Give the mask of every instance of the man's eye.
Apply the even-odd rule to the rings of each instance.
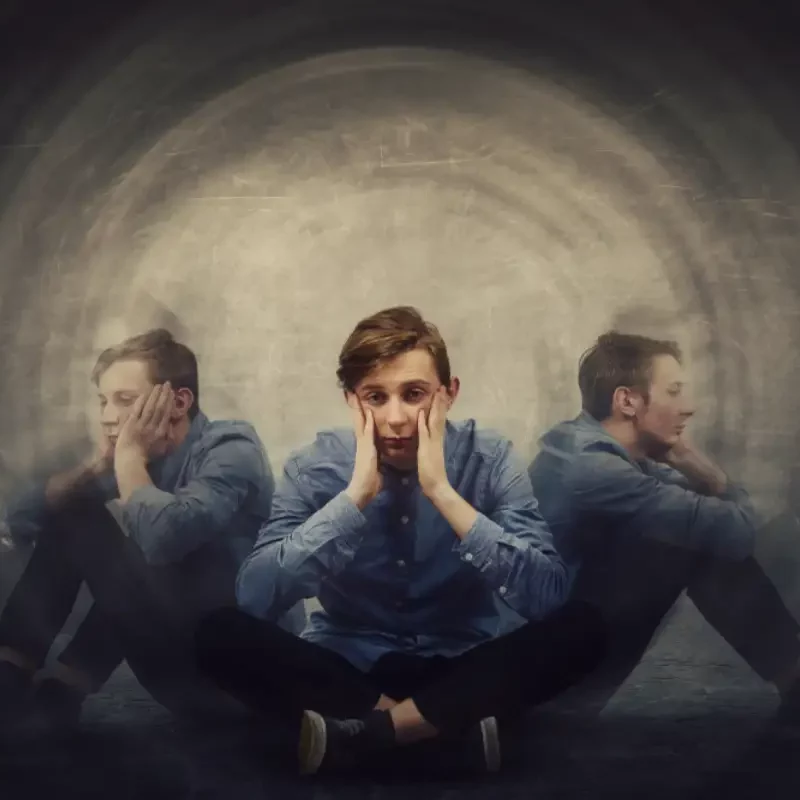
[[[373,403],[378,403],[380,400],[380,396],[376,394],[370,394],[365,397],[366,402]]]
[[[408,395],[409,399],[413,402],[418,402],[424,397],[425,393],[421,390],[412,390]]]

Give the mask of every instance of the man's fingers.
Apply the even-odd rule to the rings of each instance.
[[[132,411],[128,418],[137,418],[141,417],[142,413],[149,398],[149,395],[140,395],[136,400],[132,408]]]
[[[375,428],[374,418],[371,410],[369,409],[364,414],[365,418],[364,429],[364,436],[370,440],[373,440]]]
[[[366,418],[361,404],[359,400],[354,394],[348,397],[348,404],[351,409],[351,415],[355,431],[357,436],[360,436],[364,434],[366,423]]]
[[[421,409],[418,413],[418,435],[420,439],[426,438],[430,435],[427,427],[426,415],[425,411]]]
[[[438,432],[443,431],[445,423],[447,411],[447,393],[446,389],[443,385],[438,391],[434,403],[435,412],[434,421],[431,426]]]
[[[161,397],[163,387],[160,384],[153,387],[150,392],[146,397],[146,400],[142,409],[140,416],[143,425],[149,424],[152,420],[158,406],[159,401]]]
[[[154,416],[154,418],[159,425],[164,419],[168,423],[174,408],[175,395],[168,381],[164,387],[158,400]]]

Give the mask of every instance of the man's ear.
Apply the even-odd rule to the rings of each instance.
[[[450,409],[456,400],[460,390],[460,380],[456,377],[452,377],[450,383],[446,388],[447,396],[447,408]]]
[[[172,417],[175,422],[188,415],[189,410],[192,406],[194,402],[194,394],[190,389],[183,387],[174,391],[174,405]]]
[[[615,390],[612,402],[613,408],[620,412],[624,419],[629,420],[633,420],[641,410],[644,404],[641,394],[635,390],[628,387],[620,386]]]

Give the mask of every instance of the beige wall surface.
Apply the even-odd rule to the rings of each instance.
[[[464,390],[452,415],[474,418],[509,435],[527,460],[541,431],[578,410],[576,359],[598,334],[611,326],[677,337],[686,349],[699,407],[695,427],[699,442],[711,437],[766,507],[779,507],[788,484],[786,467],[762,455],[786,435],[780,421],[791,418],[793,369],[785,360],[795,318],[794,296],[779,279],[780,259],[768,247],[745,259],[755,231],[720,224],[721,199],[711,203],[695,173],[652,131],[635,130],[627,116],[601,108],[569,81],[462,54],[411,48],[359,51],[318,57],[252,78],[198,106],[140,152],[110,184],[78,205],[63,201],[42,220],[41,269],[29,275],[26,312],[4,337],[6,460],[20,466],[33,461],[96,414],[88,372],[99,349],[129,334],[165,321],[195,349],[200,359],[203,408],[213,417],[244,417],[257,425],[276,469],[320,428],[348,423],[334,375],[339,347],[357,319],[388,305],[413,304],[442,328]],[[17,190],[15,212],[0,220],[0,253],[12,262],[20,228],[41,212],[50,175],[82,142],[80,124],[100,116],[122,77],[98,83],[49,141]],[[710,125],[702,134],[722,149],[726,130]],[[80,238],[69,235],[77,214],[86,222]],[[661,100],[679,114],[686,99],[665,97]]]

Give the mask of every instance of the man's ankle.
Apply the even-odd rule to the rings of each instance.
[[[0,646],[0,662],[4,662],[12,664],[21,670],[32,675],[36,670],[36,665],[33,660],[18,651],[8,647]]]
[[[42,680],[51,679],[57,680],[70,688],[86,695],[92,694],[95,690],[94,682],[89,674],[77,668],[56,661],[51,667],[39,675],[37,675],[36,681],[41,682]]]

